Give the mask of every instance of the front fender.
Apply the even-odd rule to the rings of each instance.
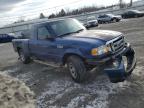
[[[84,54],[78,49],[72,49],[74,48],[66,50],[64,54],[63,53],[62,61],[65,61],[65,58],[68,56],[72,55],[76,55],[82,58],[85,58]]]

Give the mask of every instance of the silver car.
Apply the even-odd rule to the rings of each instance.
[[[101,23],[99,24],[104,23],[117,22],[119,22],[122,18],[122,17],[118,15],[109,14],[105,14],[103,15],[99,15],[98,20],[97,18],[98,22],[99,23]]]
[[[90,16],[92,17],[88,17],[86,23],[84,24],[86,28],[93,27],[94,27],[98,26],[98,22],[95,16]]]

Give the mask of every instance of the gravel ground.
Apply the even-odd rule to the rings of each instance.
[[[138,18],[136,19],[124,20],[118,23],[107,24],[101,25],[97,28],[91,28],[94,29],[103,29],[114,30],[119,31],[124,33],[127,41],[131,43],[134,48],[136,52],[137,59],[138,61],[137,66],[132,75],[132,76],[125,81],[120,83],[114,84],[109,81],[107,76],[101,72],[95,72],[97,71],[92,72],[90,80],[82,84],[77,84],[70,78],[68,73],[66,69],[62,69],[56,68],[51,67],[36,63],[32,63],[27,65],[20,63],[17,58],[17,54],[13,51],[11,43],[5,44],[0,44],[0,70],[2,73],[6,73],[23,81],[34,91],[37,97],[37,102],[38,108],[143,108],[144,106],[144,72],[143,74],[144,68],[144,49],[143,51],[144,45],[144,18]]]

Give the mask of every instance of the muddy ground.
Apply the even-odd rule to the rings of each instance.
[[[6,73],[23,81],[34,91],[37,97],[37,102],[38,108],[144,108],[144,51],[144,18],[137,18],[135,19],[124,20],[118,23],[100,25],[98,28],[91,28],[94,29],[104,29],[115,30],[120,31],[124,33],[127,41],[131,43],[134,48],[136,52],[137,60],[137,66],[132,75],[132,76],[125,81],[120,83],[115,84],[111,83],[106,75],[101,72],[96,72],[91,73],[91,79],[82,84],[78,84],[73,81],[70,77],[68,72],[64,69],[55,68],[47,66],[34,62],[30,64],[26,65],[22,64],[18,59],[17,54],[13,51],[11,43],[5,44],[0,44],[0,72]]]

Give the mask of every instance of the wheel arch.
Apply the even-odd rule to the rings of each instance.
[[[113,21],[114,19],[118,19],[116,17],[112,17],[111,20]]]
[[[62,63],[63,61],[63,65],[65,65],[68,58],[68,57],[72,56],[76,56],[83,60],[85,63],[85,59],[82,55],[75,53],[67,53],[63,56]]]

